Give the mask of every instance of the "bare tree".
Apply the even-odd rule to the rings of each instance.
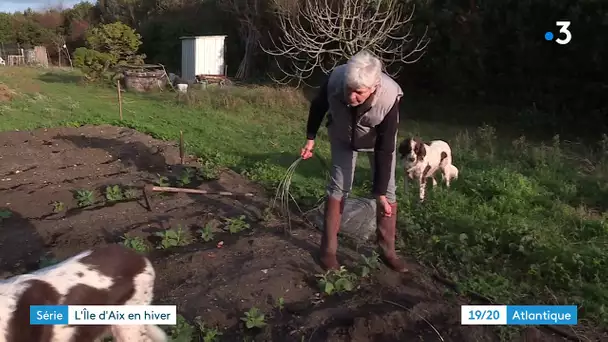
[[[250,74],[252,63],[254,59],[255,53],[258,48],[261,35],[258,29],[258,23],[263,11],[264,0],[221,0],[222,7],[234,14],[239,23],[240,36],[243,43],[245,51],[234,78],[241,79],[247,78]]]
[[[361,50],[366,49],[378,56],[383,62],[385,69],[390,66],[396,67],[390,75],[394,76],[399,73],[402,64],[416,63],[425,53],[430,40],[427,36],[428,26],[417,40],[412,32],[414,8],[408,14],[405,8],[396,0],[303,0],[299,3],[289,2],[289,5],[282,5],[278,0],[274,0],[276,17],[282,36],[276,40],[271,38],[272,48],[261,47],[268,54],[273,56],[284,77],[274,80],[283,84],[295,79],[299,84],[304,82],[318,69],[327,75],[336,66]],[[281,66],[281,61],[287,61],[288,67]]]
[[[68,57],[67,58],[71,69],[72,67],[73,69],[73,65],[69,51],[67,47],[66,41],[64,36],[62,35],[57,34],[56,36],[52,37],[52,42],[55,47],[56,47],[58,55],[58,61],[60,68],[62,65],[62,56]]]

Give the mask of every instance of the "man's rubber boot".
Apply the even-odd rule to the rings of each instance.
[[[324,222],[324,228],[322,233],[320,258],[321,264],[326,270],[337,270],[341,267],[337,260],[338,234],[340,227],[344,201],[329,196],[325,205]]]
[[[382,251],[382,255],[381,256],[384,262],[392,269],[397,272],[404,273],[409,271],[405,263],[397,255],[395,249],[397,214],[397,202],[391,204],[391,209],[392,213],[390,217],[384,216],[384,209],[379,206],[377,216],[377,242]]]

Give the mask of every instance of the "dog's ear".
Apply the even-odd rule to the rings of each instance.
[[[411,150],[411,139],[409,138],[404,140],[403,140],[398,147],[398,149],[397,151],[401,158],[402,157],[408,155]]]
[[[426,155],[426,149],[424,145],[424,143],[420,138],[416,138],[415,141],[415,147],[414,152],[416,153],[418,161],[422,161]]]

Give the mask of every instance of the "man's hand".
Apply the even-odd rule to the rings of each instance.
[[[376,201],[377,199],[377,204],[378,208],[382,209],[384,216],[390,217],[392,214],[392,208],[387,199],[386,196],[380,195],[382,196],[377,196]]]
[[[307,140],[304,147],[301,150],[301,158],[305,160],[311,158],[313,154],[312,152],[315,144],[314,140]]]

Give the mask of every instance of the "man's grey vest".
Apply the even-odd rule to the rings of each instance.
[[[328,81],[328,96],[330,123],[328,127],[328,131],[331,142],[344,143],[350,146],[353,124],[353,116],[346,100],[344,80],[346,65],[340,65],[333,70]],[[371,104],[371,108],[355,122],[355,126],[354,135],[359,139],[363,139],[366,141],[375,141],[375,126],[381,123],[395,103],[395,101],[403,96],[403,92],[400,86],[391,78],[382,72],[382,77]],[[365,152],[369,152],[373,151],[373,145],[357,149],[357,151]]]

